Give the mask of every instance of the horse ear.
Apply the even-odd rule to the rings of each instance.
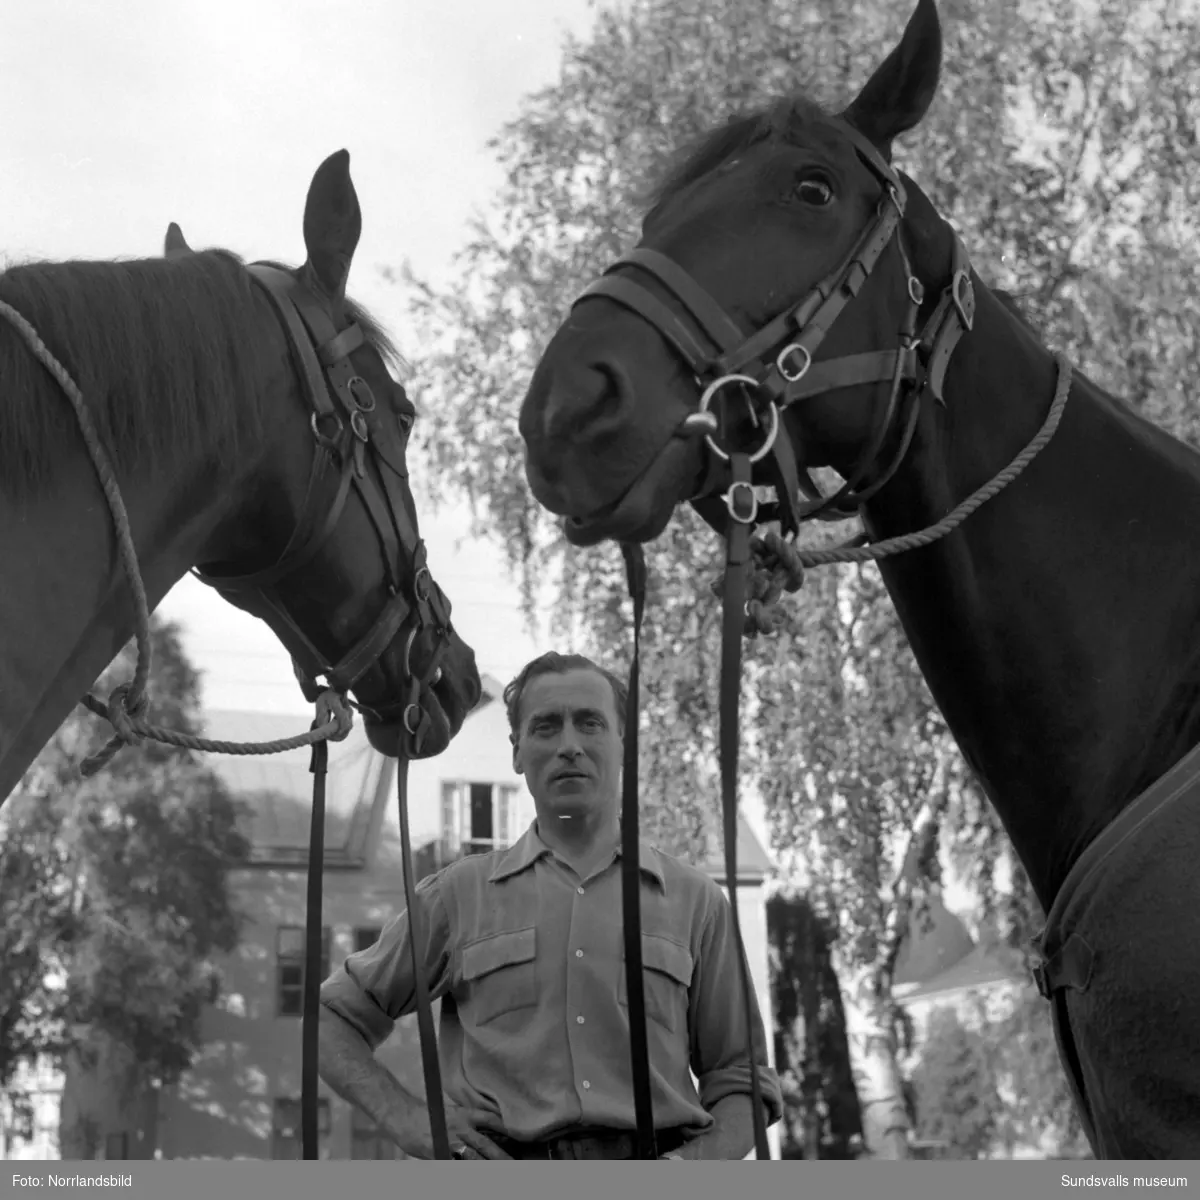
[[[926,113],[936,92],[941,65],[942,35],[935,0],[918,0],[917,7],[908,22],[901,40],[872,75],[856,98],[841,115],[888,156],[893,139],[918,124]]]
[[[192,253],[190,246],[188,245],[178,224],[171,222],[168,227],[164,242],[164,257],[171,258]]]
[[[308,192],[303,221],[303,232],[308,257],[303,269],[305,275],[336,305],[342,301],[353,255],[361,233],[361,211],[349,170],[349,152],[343,149],[328,157],[316,171]]]

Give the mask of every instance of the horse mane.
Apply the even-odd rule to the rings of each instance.
[[[1020,298],[1001,288],[989,285],[988,289],[1001,303],[1003,307],[1029,330],[1040,337],[1040,332],[1019,302]]]
[[[264,299],[240,258],[225,250],[209,250],[177,257],[109,261],[25,262],[0,272],[0,297],[33,325],[41,339],[78,385],[116,470],[136,470],[144,461],[173,460],[180,448],[202,444],[235,454],[241,442],[262,440],[259,406],[250,402],[258,350],[252,335]],[[0,438],[0,493],[17,500],[37,494],[49,484],[62,457],[59,449],[80,439],[72,407],[56,382],[10,322],[0,316],[0,377],[3,381],[3,434]],[[360,322],[367,339],[393,367],[404,362],[377,322],[357,304],[347,300],[347,315]]]
[[[683,146],[669,162],[661,178],[651,185],[642,198],[646,211],[652,211],[682,190],[733,158],[760,143],[773,140],[788,142],[810,121],[829,118],[823,107],[804,95],[793,94],[746,113],[734,116]]]

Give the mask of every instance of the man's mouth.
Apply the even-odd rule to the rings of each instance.
[[[560,781],[566,779],[586,779],[587,775],[582,772],[571,770],[557,772],[553,778],[553,781]]]

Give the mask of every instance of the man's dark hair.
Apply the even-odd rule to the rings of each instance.
[[[510,740],[515,747],[519,739],[520,729],[520,706],[524,691],[531,680],[541,675],[565,673],[577,669],[588,669],[596,672],[608,681],[613,693],[617,717],[622,732],[626,717],[627,687],[616,675],[585,656],[576,654],[562,654],[552,651],[544,654],[528,663],[517,676],[505,687],[503,695],[510,727]]]

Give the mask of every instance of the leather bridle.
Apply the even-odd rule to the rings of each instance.
[[[450,603],[429,573],[425,548],[410,512],[406,460],[407,430],[390,404],[378,405],[369,385],[356,371],[349,356],[365,342],[364,331],[357,321],[337,332],[324,304],[293,274],[270,264],[254,263],[247,270],[270,297],[286,331],[296,369],[305,386],[316,447],[300,518],[278,560],[270,567],[245,575],[223,574],[214,563],[192,572],[235,604],[265,621],[292,655],[296,677],[307,699],[315,703],[326,689],[316,682],[323,675],[330,690],[343,695],[351,690],[401,633],[406,633],[403,695],[391,704],[370,707],[356,700],[353,707],[378,720],[400,721],[405,735],[397,773],[405,894],[409,917],[422,1060],[436,1158],[450,1159],[430,996],[418,948],[424,944],[414,880],[407,802],[407,762],[420,755],[432,723],[422,698],[441,676],[440,664],[453,633]],[[335,535],[351,488],[355,490],[377,535],[389,596],[370,630],[337,662],[329,665],[290,613],[285,585]],[[318,1159],[318,1060],[324,828],[324,773],[327,742],[313,745],[314,796],[308,867],[301,1102],[303,1158]],[[413,669],[411,652],[418,635],[432,630],[434,649],[421,674]]]
[[[614,262],[574,303],[600,297],[623,306],[649,323],[690,369],[701,392],[698,411],[687,416],[676,431],[677,437],[705,436],[711,455],[705,481],[689,503],[727,542],[723,602],[719,756],[721,775],[725,872],[739,954],[748,1041],[752,1042],[753,988],[744,949],[736,899],[737,774],[741,649],[752,532],[758,525],[777,520],[785,536],[796,533],[802,521],[851,517],[892,478],[909,450],[925,394],[944,407],[944,372],[959,338],[973,327],[975,303],[967,252],[955,234],[951,280],[919,334],[916,327],[925,289],[913,273],[901,230],[907,196],[899,175],[863,134],[842,120],[839,126],[884,189],[871,223],[841,263],[813,286],[803,298],[750,335],[688,273],[666,255],[641,246]],[[631,1034],[631,1058],[640,1158],[656,1158],[642,983],[637,848],[637,740],[640,633],[645,597],[645,564],[640,544],[622,544],[634,613],[634,648],[627,713],[623,809],[623,903]],[[891,381],[886,407],[864,451],[838,491],[824,496],[805,469],[800,469],[790,437],[778,437],[784,409],[803,400],[853,386]],[[813,361],[833,323],[859,292],[893,238],[905,270],[908,298],[897,348]],[[751,452],[720,443],[726,424],[710,408],[724,388],[737,388],[756,428],[768,421],[762,444]],[[756,1155],[770,1158],[754,1045],[749,1046]],[[776,500],[760,506],[756,486],[773,486]],[[882,468],[876,463],[896,427],[895,445]],[[767,479],[755,479],[754,465],[763,461]]]

